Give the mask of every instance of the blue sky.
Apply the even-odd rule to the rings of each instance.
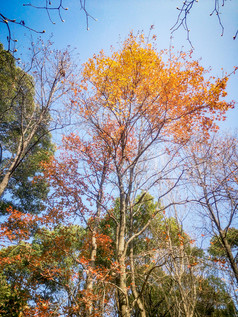
[[[178,13],[177,7],[181,6],[182,1],[178,0],[87,0],[87,10],[97,21],[89,19],[89,30],[87,30],[85,16],[80,7],[79,0],[64,0],[65,6],[70,10],[62,12],[64,23],[60,22],[58,15],[53,13],[51,19],[57,23],[53,25],[48,18],[46,12],[23,6],[29,0],[12,0],[6,1],[0,0],[0,12],[11,18],[19,20],[24,20],[26,24],[38,30],[46,30],[43,39],[47,40],[52,32],[56,48],[63,49],[68,45],[76,48],[80,55],[79,63],[85,62],[90,57],[102,49],[108,53],[111,45],[116,48],[120,39],[124,40],[131,30],[135,32],[143,30],[147,34],[151,25],[154,25],[154,32],[158,38],[158,49],[168,49],[171,42],[171,34],[170,29],[176,21]],[[214,7],[214,0],[199,0],[195,5],[188,19],[191,39],[194,47],[194,59],[202,58],[201,62],[203,66],[212,68],[212,74],[216,76],[222,76],[224,72],[231,73],[234,66],[238,66],[238,39],[232,39],[238,28],[238,0],[225,0],[225,6],[221,8],[221,17],[226,31],[221,38],[221,30],[216,15],[209,17]],[[19,26],[11,29],[18,40],[17,47],[19,52],[25,53],[29,43],[31,35],[36,36]],[[186,39],[187,33],[181,28],[173,34],[172,43],[176,50],[188,50],[192,48]],[[236,109],[229,111],[227,121],[221,124],[222,128],[230,130],[238,127],[238,105]],[[231,76],[228,86],[228,100],[238,100],[238,74]],[[6,45],[6,30],[3,24],[0,24],[0,41]],[[32,3],[38,5],[46,1],[40,0],[32,0]],[[52,4],[60,1],[52,0]]]

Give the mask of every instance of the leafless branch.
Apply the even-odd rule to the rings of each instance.
[[[17,51],[15,48],[15,43],[19,40],[13,38],[11,29],[13,24],[24,28],[32,32],[39,34],[44,34],[46,30],[40,30],[32,27],[23,20],[11,18],[0,12],[0,23],[3,23],[5,25],[7,32],[8,51],[13,53]],[[45,11],[47,13],[49,21],[53,24],[57,22],[53,21],[51,13],[56,11],[61,22],[66,22],[63,18],[63,12],[68,10],[68,7],[64,7],[64,0],[44,0],[44,3],[40,6],[34,5],[34,0],[27,3],[23,4],[24,7],[29,7],[33,9]],[[85,0],[79,0],[80,5],[80,9],[83,11],[86,18],[86,22],[87,30],[89,30],[89,20],[91,19],[95,21],[97,20],[88,12],[86,5],[87,1]]]
[[[187,34],[187,39],[191,46],[193,49],[193,47],[190,36],[190,29],[188,19],[189,19],[189,15],[192,11],[192,10],[196,10],[196,8],[194,9],[194,7],[198,1],[199,0],[185,0],[181,5],[181,7],[176,7],[179,12],[177,19],[175,23],[171,28],[171,32],[172,34],[177,31],[180,27],[183,27]],[[214,7],[211,13],[210,12],[210,16],[216,15],[218,20],[219,25],[221,29],[221,36],[223,36],[224,32],[224,26],[221,17],[221,8],[219,7],[224,7],[225,3],[225,0],[214,0]],[[235,40],[237,36],[238,32],[238,29],[233,37],[234,41]]]

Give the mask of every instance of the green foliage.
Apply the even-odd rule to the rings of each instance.
[[[197,302],[195,310],[198,316],[211,316],[215,317],[236,316],[236,309],[233,301],[230,295],[227,290],[224,282],[220,278],[210,275],[206,278],[200,280],[200,284],[198,290]]]
[[[9,266],[5,265],[4,269],[1,268],[0,281],[0,316],[19,317],[23,307],[26,305],[27,299],[29,297],[29,293],[27,289],[20,285],[16,283],[17,275],[21,277],[24,275],[22,271],[21,272],[12,264],[9,258]],[[6,254],[6,249],[2,249],[0,255],[1,262],[4,261]],[[13,248],[9,247],[8,252],[11,254],[12,258],[15,256]]]
[[[154,274],[145,288],[143,295],[143,299],[147,314],[148,317],[156,317],[165,316],[170,317],[178,315],[178,308],[177,303],[181,303],[182,301],[178,288],[176,288],[176,284],[169,274],[167,274],[158,268],[154,272]],[[210,275],[205,278],[200,280],[196,289],[196,301],[194,316],[201,317],[207,316],[216,317],[221,317],[236,316],[237,311],[233,301],[228,291],[227,291],[225,283],[220,278]],[[134,317],[138,316],[138,311],[135,309],[133,316]]]
[[[19,317],[22,309],[26,304],[25,296],[24,291],[20,290],[20,291],[11,287],[7,282],[4,276],[1,273],[0,278],[0,316],[13,317]]]
[[[211,244],[208,251],[212,256],[217,257],[226,258],[227,256],[224,247],[220,238],[221,237],[215,236],[211,239]],[[227,241],[229,244],[233,252],[238,252],[238,229],[234,228],[229,228],[226,234]]]
[[[34,112],[35,108],[34,101],[34,81],[32,77],[16,66],[14,58],[10,54],[4,50],[2,45],[0,45],[0,81],[1,85],[0,96],[0,103],[1,109],[0,113],[1,123],[1,143],[3,143],[3,149],[13,153],[17,150],[18,140],[21,136],[22,127],[26,126]]]
[[[13,206],[17,209],[22,211],[34,213],[38,213],[43,210],[44,206],[44,200],[46,199],[49,189],[47,182],[43,179],[37,177],[41,171],[41,167],[40,163],[48,160],[54,151],[54,147],[51,141],[51,137],[48,135],[36,145],[18,167],[9,182],[6,192],[11,197],[10,201],[6,199],[5,204]],[[4,197],[8,197],[6,194]]]
[[[0,96],[1,114],[0,118],[2,122],[6,121],[7,122],[12,120],[14,116],[13,115],[13,114],[8,112],[8,110],[11,106],[11,102],[14,96],[14,79],[16,75],[16,68],[14,59],[12,55],[8,52],[3,49],[3,46],[0,42],[0,83],[1,81],[0,90]]]

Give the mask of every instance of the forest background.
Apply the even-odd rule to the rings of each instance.
[[[1,190],[2,233],[3,241],[1,253],[2,280],[1,315],[52,316],[56,315],[75,316],[204,316],[237,315],[237,142],[233,132],[237,126],[237,111],[229,101],[237,99],[235,66],[237,47],[237,4],[233,1],[204,1],[165,1],[99,2],[94,1],[62,3],[69,10],[64,10],[55,3],[45,2],[46,6],[56,6],[57,10],[48,11],[27,6],[17,1],[1,5],[1,41],[19,62],[1,48]],[[200,65],[206,68],[212,67],[211,75],[221,78],[215,82],[216,92],[210,85],[210,96],[203,96],[206,103],[213,96],[213,110],[228,111],[226,120],[218,124],[222,129],[230,131],[211,138],[206,147],[207,132],[215,127],[200,119],[205,115],[193,108],[189,110],[176,106],[180,112],[167,114],[160,123],[155,123],[149,107],[140,114],[149,125],[137,123],[144,132],[137,136],[128,131],[128,144],[122,142],[124,124],[118,127],[107,116],[107,127],[101,126],[106,117],[97,117],[92,111],[99,100],[87,94],[86,80],[98,87],[90,67],[86,65],[82,74],[80,65],[102,49],[106,56],[111,54],[111,44],[121,55],[130,45],[136,49],[135,62],[142,52],[135,43],[148,52],[147,41],[158,52],[162,49],[168,49],[168,61],[175,63],[172,69],[178,78],[177,87],[183,82],[177,63],[181,59],[192,77],[204,72]],[[132,145],[136,138],[144,138],[146,151],[148,144],[165,141],[163,134],[153,135],[166,126],[175,139],[166,139],[170,147],[160,150],[159,157],[149,163],[148,155],[154,156],[157,147],[136,158]],[[192,5],[191,11],[186,17],[185,31],[182,24],[173,34],[171,30],[178,17],[182,18],[186,5]],[[191,199],[185,190],[185,182],[191,186],[201,185],[194,199],[201,207],[190,205]],[[209,79],[205,73],[195,84],[191,82],[190,96]],[[111,167],[111,152],[104,148],[105,142],[117,154]],[[189,63],[189,52],[193,48],[192,60],[202,59],[198,64]],[[107,83],[107,78],[116,75],[98,73],[94,72]],[[140,172],[148,182],[142,186],[137,179]],[[117,141],[113,145],[109,142],[102,130]],[[42,32],[43,41],[38,41],[34,31]],[[121,116],[110,106],[108,115]],[[97,56],[96,65],[103,63],[104,57]],[[208,215],[208,221],[202,221],[200,215]],[[63,49],[69,44],[78,50]],[[135,173],[132,182],[126,173]],[[174,91],[181,97],[187,91]],[[54,36],[47,43],[47,38],[52,31]],[[179,120],[179,126],[168,123]],[[195,117],[186,117],[190,112],[195,113]],[[77,168],[85,168],[81,176]],[[203,134],[194,136],[195,129]],[[217,101],[225,97],[224,104]],[[211,206],[216,214],[212,217]],[[62,147],[56,151],[55,144]],[[57,160],[52,161],[53,152]],[[79,105],[77,112],[74,103]],[[144,144],[139,141],[138,148]],[[203,189],[210,188],[208,193]]]

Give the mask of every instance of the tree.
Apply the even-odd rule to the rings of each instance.
[[[189,158],[187,164],[190,177],[190,182],[194,184],[196,191],[193,191],[192,199],[200,206],[199,211],[209,222],[209,226],[206,226],[207,230],[212,237],[210,252],[215,255],[225,257],[238,284],[238,273],[236,247],[237,243],[236,238],[237,230],[235,227],[237,219],[237,209],[238,205],[237,188],[238,171],[237,160],[237,141],[236,137],[228,136],[222,138],[215,134],[209,142],[200,142],[195,139],[195,143],[192,142],[189,149]]]
[[[155,216],[175,203],[171,202],[164,204],[163,209],[159,203],[156,210],[145,222],[135,223],[135,216],[141,212],[140,205],[145,194],[141,196],[141,201],[136,200],[137,194],[146,193],[160,183],[160,191],[157,195],[158,200],[164,199],[178,184],[181,178],[181,173],[177,172],[181,162],[176,155],[178,148],[183,146],[189,139],[195,130],[201,130],[206,138],[211,130],[216,128],[214,118],[222,119],[225,112],[234,105],[221,100],[225,93],[227,78],[205,80],[204,76],[206,72],[197,61],[193,61],[183,53],[177,57],[173,56],[166,62],[163,52],[157,53],[151,44],[146,44],[142,34],[136,38],[132,33],[124,43],[121,49],[108,57],[102,52],[85,63],[81,82],[73,87],[75,97],[72,101],[75,113],[81,122],[79,135],[69,137],[70,150],[77,152],[77,146],[73,146],[76,140],[83,145],[87,152],[87,144],[91,145],[96,139],[95,150],[97,160],[85,159],[87,164],[95,165],[98,161],[101,172],[105,156],[109,162],[104,188],[99,189],[98,169],[88,171],[87,185],[84,189],[84,194],[103,191],[104,200],[99,201],[102,209],[114,223],[116,227],[113,243],[115,247],[115,259],[119,269],[115,273],[116,277],[112,283],[117,291],[118,316],[130,316],[131,307],[137,306],[140,312],[140,316],[146,316],[145,308],[140,296],[138,287],[131,288],[128,277],[132,271],[132,265],[128,266],[128,252],[133,249],[132,244],[148,227]],[[75,165],[81,181],[80,189],[85,179],[82,159]],[[110,201],[107,197],[119,198],[119,206],[117,211],[111,207]],[[96,210],[92,207],[92,213],[89,207],[83,211],[96,214]],[[153,164],[160,165],[157,170],[150,169]],[[162,160],[167,153],[168,161]],[[68,202],[67,197],[69,192],[65,192],[65,198]],[[62,165],[67,171],[67,163]]]
[[[41,172],[40,161],[47,161],[54,151],[54,145],[52,144],[50,132],[61,125],[56,121],[52,121],[55,116],[51,117],[54,105],[60,98],[63,99],[67,90],[67,79],[71,72],[68,52],[50,52],[50,43],[41,48],[34,46],[32,48],[32,58],[28,71],[25,71],[16,66],[16,62],[10,53],[4,50],[2,46],[0,48],[0,61],[1,65],[0,78],[1,83],[0,98],[0,133],[1,155],[0,178],[0,197],[4,196],[11,199],[17,208],[24,210],[34,210],[39,212],[42,208],[42,201],[46,197],[48,190],[47,183],[43,180],[39,180],[33,181],[34,177]],[[1,208],[3,211],[8,202],[3,202]]]

